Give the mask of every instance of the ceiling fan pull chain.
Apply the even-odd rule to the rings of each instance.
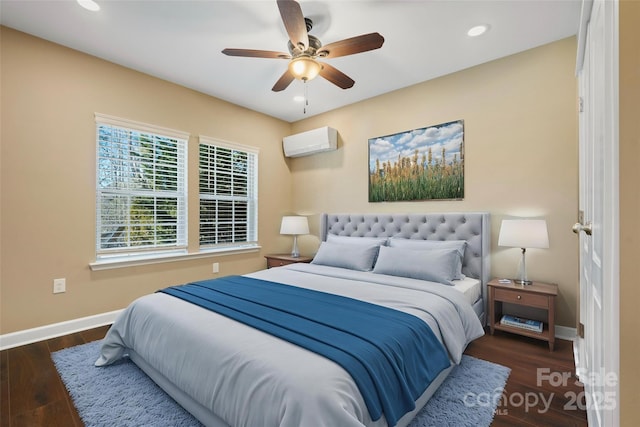
[[[303,114],[306,114],[306,110],[308,105],[309,105],[308,100],[308,92],[307,81],[305,80],[303,81],[304,91],[304,101]]]

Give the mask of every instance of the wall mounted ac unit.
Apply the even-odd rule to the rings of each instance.
[[[337,130],[330,127],[324,127],[289,136],[283,138],[283,147],[285,156],[290,157],[298,157],[305,156],[321,152],[335,150],[337,149]]]

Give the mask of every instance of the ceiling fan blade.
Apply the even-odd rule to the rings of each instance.
[[[288,54],[283,52],[269,51],[260,50],[244,49],[227,48],[223,50],[222,49],[222,53],[229,56],[249,57],[264,58],[285,59],[289,59],[292,57]]]
[[[288,68],[275,84],[272,89],[272,91],[277,92],[281,91],[287,88],[290,84],[295,78],[289,71]]]
[[[347,89],[352,87],[355,83],[355,81],[334,67],[326,63],[322,63],[322,68],[319,74],[324,78],[334,84],[343,89]]]
[[[277,4],[286,30],[291,42],[295,46],[304,45],[303,51],[309,47],[309,40],[305,20],[299,3],[293,0],[277,0]]]
[[[320,57],[333,58],[364,52],[380,48],[384,42],[384,37],[377,32],[358,36],[346,39],[325,45],[318,50],[316,54]]]

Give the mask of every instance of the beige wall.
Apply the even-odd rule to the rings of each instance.
[[[0,335],[16,331],[121,309],[138,296],[152,292],[163,286],[212,277],[212,261],[220,262],[220,274],[238,274],[265,268],[263,254],[288,247],[290,240],[279,235],[280,217],[291,209],[290,173],[281,151],[281,138],[290,133],[290,124],[181,87],[3,27],[1,37],[2,60],[1,67],[2,102],[1,107],[1,212]],[[88,266],[95,256],[95,132],[94,111],[189,132],[192,136],[189,145],[189,214],[191,250],[197,250],[197,219],[198,213],[197,134],[260,147],[259,164],[259,235],[262,252],[94,272]],[[53,295],[52,280],[61,277],[67,278],[67,293]]]
[[[292,212],[309,213],[317,235],[317,214],[324,211],[407,212],[454,210],[485,210],[493,213],[493,273],[502,277],[516,274],[518,252],[496,247],[500,220],[507,215],[540,215],[548,219],[551,248],[529,252],[529,269],[531,278],[558,282],[562,290],[558,307],[560,324],[574,327],[577,273],[577,242],[569,230],[577,208],[577,119],[575,111],[575,40],[569,39],[483,65],[289,125],[278,120],[2,27],[0,175],[0,334],[120,309],[134,298],[165,285],[210,277],[211,262],[221,262],[221,274],[241,273],[264,267],[262,254],[288,248],[289,240],[277,235],[280,215]],[[260,147],[260,236],[263,252],[92,273],[87,266],[94,256],[94,230],[95,140],[94,111]],[[637,101],[640,97],[640,35],[635,24],[640,21],[640,1],[620,2],[620,250],[621,426],[634,426],[640,418],[637,357],[640,352],[640,319],[637,315],[640,230],[635,224],[640,207],[640,125]],[[465,201],[455,202],[367,203],[367,138],[457,119],[465,119],[466,170]],[[281,136],[325,125],[333,126],[340,131],[339,151],[288,161],[294,181],[292,195],[290,172],[280,150]],[[67,293],[52,295],[52,278],[67,277]],[[317,237],[301,237],[302,252],[312,253],[318,244]],[[190,203],[195,204],[196,163],[191,156]],[[198,211],[191,209],[190,222],[195,223]],[[197,139],[189,142],[192,153]]]
[[[492,215],[492,272],[494,276],[515,277],[519,268],[520,250],[497,247],[497,239],[501,220],[508,216],[537,216],[546,218],[549,227],[550,249],[528,250],[527,265],[530,279],[559,283],[560,291],[557,307],[558,324],[575,327],[578,272],[577,240],[570,227],[576,222],[578,177],[578,128],[576,107],[577,85],[575,74],[576,43],[574,37],[387,94],[295,123],[293,129],[297,132],[326,125],[336,128],[340,134],[338,151],[292,160],[294,210],[312,215],[317,228],[317,215],[323,211],[372,212],[489,211]],[[368,139],[463,118],[465,129],[465,197],[463,201],[440,201],[368,203]],[[303,251],[314,252],[318,240],[308,236],[301,240]]]
[[[640,191],[638,187],[640,183],[640,108],[637,103],[640,98],[640,32],[637,27],[640,20],[640,1],[621,1],[619,10],[620,22],[620,213],[620,395],[621,426],[627,427],[640,425],[640,370],[638,366],[640,351],[640,316],[638,316],[638,301],[640,301],[640,287],[637,282],[640,275],[640,229],[637,224],[640,210]]]
[[[123,308],[134,298],[168,284],[210,277],[212,258],[91,273],[87,263],[94,258],[94,219],[95,153],[93,112],[104,113],[260,147],[260,238],[264,253],[287,248],[289,241],[277,234],[280,215],[290,212],[316,214],[325,211],[376,212],[462,210],[485,210],[493,213],[493,273],[500,276],[514,276],[518,270],[519,250],[496,247],[500,218],[510,215],[544,216],[549,222],[551,249],[529,251],[528,268],[532,279],[558,282],[561,288],[557,314],[561,325],[574,326],[577,271],[576,241],[568,229],[575,220],[577,201],[577,124],[575,110],[576,85],[574,76],[575,40],[569,39],[314,117],[292,125],[9,29],[2,28],[2,211],[1,334]],[[367,200],[367,138],[457,119],[465,119],[466,180],[464,201],[386,203],[369,204]],[[289,160],[290,171],[281,154],[280,142],[283,135],[328,124],[340,130],[339,151]],[[221,274],[240,273],[263,267],[261,253],[221,257]],[[67,277],[67,293],[54,296],[51,291],[53,278]],[[195,206],[196,162],[191,155],[190,203]],[[301,237],[302,252],[312,253],[318,244],[316,236]],[[290,170],[294,178],[292,193],[270,189],[291,187]],[[197,210],[190,210],[190,223],[197,223]],[[317,234],[317,216],[310,218]]]

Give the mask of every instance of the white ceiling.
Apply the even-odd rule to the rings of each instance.
[[[300,0],[303,14],[315,23],[311,32],[325,44],[366,33],[377,32],[384,36],[385,42],[381,49],[326,61],[355,80],[355,86],[345,91],[319,77],[307,83],[309,105],[304,115],[302,103],[293,100],[294,96],[304,94],[304,83],[295,80],[285,91],[277,93],[270,90],[286,68],[287,60],[229,57],[220,52],[226,47],[287,52],[287,37],[275,0],[243,1],[95,0],[102,8],[97,12],[90,12],[80,7],[75,0],[0,0],[0,21],[4,25],[269,115],[291,122],[564,38],[577,34],[581,0],[442,0],[436,1]],[[490,32],[472,39],[465,34],[468,28],[481,23],[490,24]]]

